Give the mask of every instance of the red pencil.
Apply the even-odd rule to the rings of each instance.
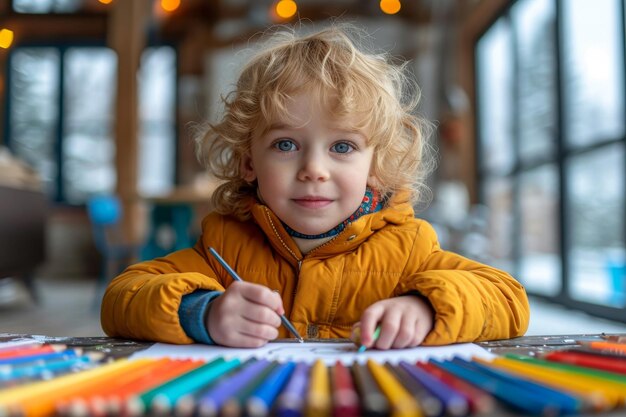
[[[472,413],[485,414],[491,413],[495,408],[495,403],[493,397],[461,379],[431,363],[423,362],[417,362],[416,365],[417,366],[440,380],[455,390],[461,395],[466,398],[469,403]]]
[[[333,405],[333,414],[335,417],[352,416],[356,417],[360,416],[359,398],[349,369],[338,360],[331,371],[331,377]]]
[[[66,345],[51,345],[48,344],[44,345],[29,345],[22,347],[16,347],[0,351],[0,359],[16,358],[21,357],[36,355],[46,353],[58,352],[66,349]]]
[[[565,363],[603,370],[621,374],[626,374],[626,361],[587,353],[579,353],[568,351],[556,351],[548,353],[543,358],[552,361]]]

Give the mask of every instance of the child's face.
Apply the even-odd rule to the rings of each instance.
[[[361,204],[370,175],[370,169],[373,156],[373,148],[367,145],[367,139],[363,133],[350,130],[350,120],[345,120],[341,124],[317,106],[316,101],[303,94],[298,94],[288,107],[291,122],[286,118],[273,124],[265,134],[253,140],[250,153],[243,161],[243,176],[246,181],[257,180],[260,194],[264,201],[280,219],[296,231],[306,234],[319,234],[328,231],[349,217]]]

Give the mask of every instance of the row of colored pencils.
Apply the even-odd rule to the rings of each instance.
[[[498,415],[501,408],[525,415],[557,416],[622,408],[626,403],[626,352],[595,346],[586,346],[550,353],[541,358],[517,355],[503,355],[490,360],[476,359],[470,361],[459,358],[421,362],[378,363],[372,360],[345,365],[340,362],[328,366],[320,360],[313,363],[251,359],[243,361],[221,357],[210,362],[167,358],[153,359],[123,359],[104,363],[101,359],[64,346],[36,345],[7,347],[0,344],[0,416],[43,417],[57,415],[70,417],[141,416],[145,415],[190,417],[233,416],[398,416],[432,417],[489,414]],[[74,365],[60,366],[72,360]]]

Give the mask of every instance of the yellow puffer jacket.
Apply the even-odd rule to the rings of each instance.
[[[223,290],[233,282],[229,275],[208,252],[207,247],[214,247],[244,280],[261,284],[280,292],[286,314],[301,335],[311,338],[349,338],[351,326],[360,319],[362,312],[374,302],[416,291],[428,298],[435,312],[435,325],[423,344],[434,345],[522,336],[528,327],[529,307],[524,288],[507,273],[440,249],[433,227],[423,220],[415,219],[412,207],[405,201],[398,201],[380,211],[363,217],[351,224],[332,240],[303,256],[277,217],[264,205],[256,204],[252,210],[252,220],[245,222],[213,213],[203,219],[203,233],[195,247],[173,253],[166,257],[133,265],[109,284],[103,300],[101,318],[103,330],[111,336],[181,344],[194,342],[185,333],[179,322],[178,311],[182,296],[199,289]],[[282,325],[279,337],[291,337]]]

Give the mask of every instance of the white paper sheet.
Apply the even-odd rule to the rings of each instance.
[[[322,359],[327,365],[332,365],[338,360],[347,365],[355,362],[364,362],[370,358],[380,362],[386,362],[397,363],[401,361],[415,362],[431,359],[449,359],[456,356],[468,359],[475,357],[491,359],[494,355],[478,345],[469,343],[435,347],[421,347],[383,351],[377,350],[368,350],[362,353],[358,353],[355,344],[347,342],[310,342],[306,343],[280,342],[272,342],[263,347],[254,349],[242,349],[198,344],[186,345],[175,345],[158,343],[145,350],[133,354],[131,358],[160,357],[198,359],[208,361],[221,356],[228,358],[238,358],[242,361],[252,357],[281,361],[291,361],[311,363],[318,359]]]

